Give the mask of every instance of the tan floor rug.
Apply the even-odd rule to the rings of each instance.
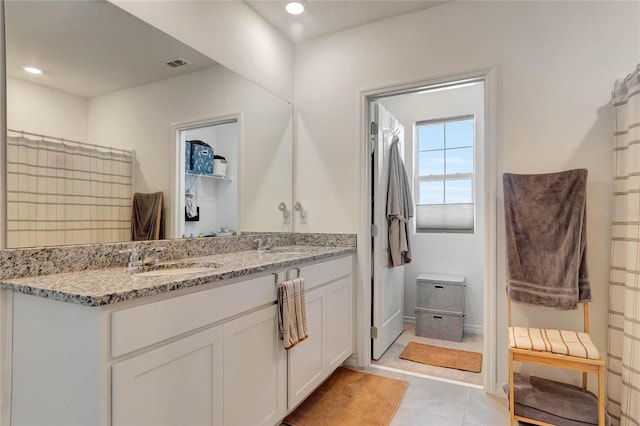
[[[410,341],[400,355],[400,358],[420,363],[478,373],[481,372],[482,360],[482,354],[477,352],[471,352],[411,342]]]
[[[370,426],[377,425],[384,426],[389,425],[404,396],[409,382],[361,372],[345,368],[339,368],[291,414],[284,420],[284,424],[292,426]]]

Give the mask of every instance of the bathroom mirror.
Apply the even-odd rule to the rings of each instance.
[[[7,99],[7,139],[7,248],[121,241],[129,240],[130,200],[134,192],[164,192],[165,237],[181,237],[184,203],[184,168],[181,164],[179,130],[231,118],[238,121],[237,146],[232,150],[233,178],[231,186],[238,194],[226,214],[200,211],[200,215],[235,216],[235,231],[291,231],[291,224],[285,223],[279,204],[292,205],[292,106],[285,101],[107,1],[14,1],[5,1]],[[40,68],[41,74],[29,74],[23,69],[27,66]],[[215,199],[215,187],[204,194]],[[211,185],[225,187],[222,180]],[[80,145],[70,141],[79,141],[89,145]]]

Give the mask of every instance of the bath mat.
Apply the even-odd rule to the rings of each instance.
[[[413,342],[409,342],[399,357],[401,358],[420,363],[478,373],[481,372],[482,360],[482,354],[477,352],[472,352],[446,348]]]
[[[295,411],[286,418],[283,423],[290,426],[371,426],[376,425],[385,426],[390,423],[405,394],[408,385],[407,381],[393,379],[357,371],[346,368],[338,368],[328,379],[305,400]]]

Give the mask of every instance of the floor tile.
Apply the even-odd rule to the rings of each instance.
[[[469,388],[464,386],[433,380],[410,376],[406,376],[410,384],[401,406],[405,409],[412,410],[421,418],[427,418],[434,415],[446,418],[455,421],[459,424],[462,422],[468,397]]]
[[[399,411],[391,422],[390,426],[461,426],[462,424],[459,420],[454,420],[428,413],[420,413],[412,411],[404,413]]]
[[[466,409],[464,419],[465,424],[482,426],[505,425],[509,424],[509,414],[506,399],[501,398],[486,394],[483,390],[474,389],[470,389],[469,400]]]

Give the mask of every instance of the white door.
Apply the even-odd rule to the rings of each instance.
[[[373,195],[372,222],[376,232],[372,242],[373,249],[372,260],[373,277],[372,282],[372,308],[373,312],[372,357],[378,360],[400,334],[403,330],[404,267],[388,268],[388,226],[386,214],[389,161],[389,151],[394,131],[399,133],[400,140],[399,145],[401,156],[403,155],[404,141],[404,128],[383,106],[376,102],[372,104],[372,121],[377,123],[377,132],[371,135],[373,139]]]
[[[112,410],[113,425],[221,425],[223,421],[223,354],[222,350],[223,338],[222,325],[177,341],[116,364],[112,368],[113,401]]]

